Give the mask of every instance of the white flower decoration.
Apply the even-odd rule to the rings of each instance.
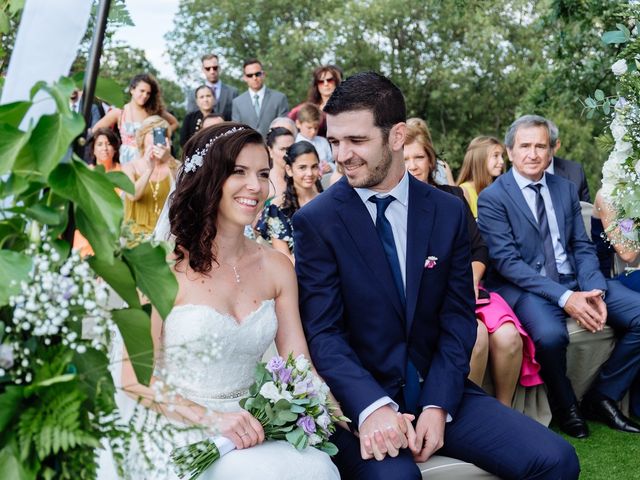
[[[625,59],[621,59],[617,61],[611,66],[611,69],[615,76],[620,76],[626,73],[628,68],[627,64]]]

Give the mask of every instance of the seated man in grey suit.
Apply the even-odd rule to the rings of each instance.
[[[574,161],[555,156],[561,145],[559,134],[559,130],[555,123],[547,119],[549,127],[550,144],[553,151],[549,166],[547,167],[546,172],[557,175],[574,183],[578,190],[579,200],[591,203],[591,199],[584,169],[581,164]]]
[[[289,109],[287,98],[283,93],[264,87],[264,79],[266,74],[261,63],[258,59],[253,58],[245,61],[243,67],[243,78],[248,86],[248,90],[233,100],[232,109],[232,121],[246,124],[257,130],[266,138],[271,122],[277,117],[285,116]]]
[[[231,86],[222,83],[219,78],[221,69],[217,54],[206,54],[201,58],[202,66],[202,72],[205,78],[205,85],[211,89],[215,99],[213,112],[222,115],[225,120],[230,121],[232,113],[232,100],[238,96],[237,89]],[[188,95],[187,112],[191,112],[197,110],[198,108],[195,102],[195,91]]]

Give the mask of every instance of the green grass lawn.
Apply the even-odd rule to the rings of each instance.
[[[580,440],[562,434],[575,448],[580,460],[581,470],[581,480],[635,480],[640,479],[640,435],[624,433],[613,430],[602,424],[594,422],[588,422],[591,434],[588,438]],[[558,432],[557,428],[553,429]]]

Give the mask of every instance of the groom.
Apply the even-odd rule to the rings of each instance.
[[[426,461],[435,451],[473,463],[503,478],[578,478],[579,464],[573,448],[553,432],[496,401],[466,379],[476,328],[469,244],[464,208],[459,200],[414,179],[405,172],[403,154],[406,112],[403,94],[389,79],[372,72],[355,74],[336,89],[324,109],[327,115],[327,134],[336,161],[343,167],[346,177],[295,214],[293,222],[302,319],[314,364],[353,423],[354,433],[339,428],[333,438],[340,451],[335,460],[344,479],[421,479],[415,461]],[[415,425],[398,412],[415,415]]]

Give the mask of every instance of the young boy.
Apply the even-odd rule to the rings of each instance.
[[[301,141],[306,141],[313,144],[318,154],[321,172],[324,174],[330,173],[334,170],[333,163],[332,152],[329,144],[326,138],[317,135],[321,117],[321,111],[317,106],[311,103],[305,103],[299,110],[297,116],[296,125],[299,131],[296,137],[296,142]]]

